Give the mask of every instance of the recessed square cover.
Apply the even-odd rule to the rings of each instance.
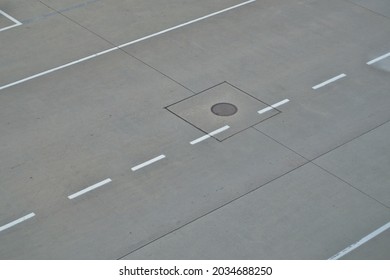
[[[208,134],[227,125],[231,128],[212,136],[222,142],[227,138],[259,123],[279,113],[277,109],[272,109],[263,114],[259,114],[258,111],[270,106],[226,82],[224,82],[202,92],[167,107],[167,109],[188,122],[197,128]]]
[[[2,29],[15,24],[15,23],[10,20],[6,17],[0,13],[0,29]]]

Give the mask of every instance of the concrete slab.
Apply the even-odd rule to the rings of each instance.
[[[259,109],[260,110],[271,106],[266,104],[226,82],[224,82],[193,96],[167,107],[167,109],[179,117],[206,133],[210,133],[224,126],[228,125],[229,129],[214,136],[217,139],[221,141],[255,125],[281,112],[275,108],[273,108],[263,114],[258,114]],[[237,112],[229,116],[220,116],[212,112],[213,106],[221,103],[231,104],[236,107]]]
[[[357,139],[338,148],[315,160],[315,163],[349,183],[358,189],[384,204],[390,208],[390,188],[388,183],[390,180],[389,168],[390,164],[390,149],[388,144],[390,140],[390,124],[389,122],[374,130],[362,136]]]
[[[317,81],[330,77],[339,69],[346,70],[345,66],[352,64],[355,68],[355,61],[364,62],[369,54],[375,56],[384,50],[389,50],[390,46],[387,40],[389,21],[383,18],[354,5],[338,1],[279,1],[258,1],[235,11],[175,32],[139,46],[132,46],[127,49],[133,54],[187,85],[197,93],[225,80],[232,81],[240,81],[239,87],[248,92],[257,92],[259,100],[264,95],[270,98],[267,86],[274,85],[282,86],[286,76],[293,76],[296,80],[295,85],[302,83],[307,75],[313,75],[305,86],[309,89]],[[274,101],[269,99],[269,103],[276,102],[281,96],[277,96]],[[328,73],[321,73],[325,67]]]
[[[388,222],[390,213],[388,208],[384,207],[312,164],[306,165],[219,209],[126,256],[125,259],[327,259],[370,232]],[[379,248],[378,254],[385,254],[386,248]]]

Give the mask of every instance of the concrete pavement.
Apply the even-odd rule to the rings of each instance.
[[[0,8],[22,24],[0,32],[0,227],[10,225],[0,231],[0,259],[327,259],[390,221],[390,150],[387,144],[390,138],[390,56],[390,22],[387,1],[331,1],[317,0],[295,1],[280,0],[272,1],[189,1],[168,0],[164,5],[155,1],[122,1],[117,5],[105,0],[39,1],[6,1]],[[354,259],[390,259],[388,230],[343,257]],[[216,116],[210,110],[215,103],[233,103],[239,110],[231,116]],[[100,183],[107,182],[73,199],[69,196]],[[317,89],[313,87],[341,74],[346,75]],[[0,14],[0,29],[13,22]],[[12,223],[30,213],[36,215],[19,223]],[[211,132],[225,126],[229,127],[216,135]],[[366,63],[382,56],[376,63]],[[288,99],[282,106],[272,106]],[[199,137],[205,140],[193,144]]]

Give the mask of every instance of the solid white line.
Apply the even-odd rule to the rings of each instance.
[[[17,25],[21,25],[23,24],[11,16],[1,10],[0,9],[0,14],[4,15],[6,17],[10,20],[14,22],[16,26]]]
[[[239,7],[257,1],[255,0],[250,0],[234,6],[221,10],[193,20],[178,25],[158,32],[141,38],[135,40],[101,52],[97,53],[75,61],[68,63],[58,67],[54,68],[48,70],[25,78],[2,86],[1,85],[0,90],[1,90],[17,85],[35,78],[37,78],[59,70],[73,65],[82,62],[96,57],[119,49],[151,38],[165,33],[194,23],[208,18],[228,11]]]
[[[370,65],[375,63],[388,57],[390,57],[390,52],[388,53],[383,55],[372,60],[366,63],[368,64],[366,65]]]
[[[112,51],[118,49],[118,47],[114,47],[114,48],[109,49],[83,58],[69,63],[52,69],[42,72],[26,78],[17,81],[6,85],[1,87],[0,86],[0,90],[2,90],[27,81],[35,78],[40,77],[59,70],[73,65],[82,62],[96,57]]]
[[[163,155],[161,155],[159,156],[154,158],[150,160],[136,166],[130,169],[133,171],[136,171],[153,163],[165,158],[167,156]]]
[[[192,145],[193,145],[203,141],[211,137],[212,136],[213,136],[222,132],[230,128],[231,127],[227,125],[214,131],[201,137],[194,140],[189,143]]]
[[[289,102],[291,100],[287,99],[284,99],[286,100],[283,100],[279,102],[269,106],[263,109],[258,111],[258,114],[264,114],[264,113],[269,111],[280,106],[285,104]]]
[[[322,87],[326,85],[342,78],[346,77],[347,75],[343,73],[344,74],[341,74],[324,82],[313,87],[311,88],[316,89],[317,89]]]
[[[18,224],[35,216],[35,213],[31,213],[18,219],[5,225],[0,227],[0,232],[1,232]]]
[[[17,26],[19,26],[23,24],[11,16],[1,10],[0,9],[0,14],[1,14],[6,17],[13,22],[14,22],[14,24],[0,29],[0,32],[13,28]]]
[[[109,178],[98,183],[84,189],[69,196],[68,197],[69,199],[73,199],[86,193],[102,186],[111,182],[113,181]]]
[[[368,235],[363,238],[357,242],[351,245],[335,255],[328,259],[331,260],[336,260],[342,257],[370,240],[383,232],[390,228],[390,222],[388,222],[388,223],[384,225]]]

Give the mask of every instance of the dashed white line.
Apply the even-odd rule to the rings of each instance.
[[[368,64],[366,65],[370,65],[375,63],[388,57],[390,57],[390,52],[388,53],[383,55],[372,60],[366,63]]]
[[[0,232],[1,232],[16,225],[29,219],[35,216],[35,213],[31,213],[18,219],[14,221],[0,227]]]
[[[100,187],[109,183],[113,181],[109,178],[102,181],[84,189],[69,196],[68,197],[70,200],[82,195],[88,192]]]
[[[257,1],[255,0],[251,0],[227,8],[204,16],[181,24],[158,32],[135,40],[101,52],[96,53],[91,55],[63,65],[45,71],[25,78],[2,86],[1,85],[0,90],[2,90],[25,82],[48,74],[59,70],[91,59],[99,56],[119,49],[160,35],[174,30],[203,20],[234,9],[248,4]]]
[[[159,156],[147,161],[132,168],[131,169],[132,171],[136,171],[147,166],[160,160],[165,158],[167,156],[163,155],[161,155]]]
[[[269,106],[263,109],[258,111],[258,114],[264,114],[264,113],[269,111],[280,106],[285,104],[289,102],[291,100],[287,99],[284,99],[286,100],[283,100],[279,102]]]
[[[23,24],[11,16],[1,10],[0,9],[0,14],[1,14],[6,17],[13,22],[14,22],[14,24],[0,29],[0,32],[3,31],[7,30],[14,27],[22,25]]]
[[[390,228],[390,222],[388,222],[388,223],[384,225],[368,235],[363,238],[357,242],[349,246],[340,252],[328,259],[331,260],[335,260],[339,259],[345,255],[349,253],[357,248],[370,240],[383,232]]]
[[[338,80],[347,76],[347,75],[343,73],[324,82],[312,87],[315,90],[324,86]]]
[[[230,128],[231,127],[227,125],[214,131],[201,137],[194,140],[189,143],[192,145],[194,145],[207,139],[211,137],[212,136],[216,135]]]

